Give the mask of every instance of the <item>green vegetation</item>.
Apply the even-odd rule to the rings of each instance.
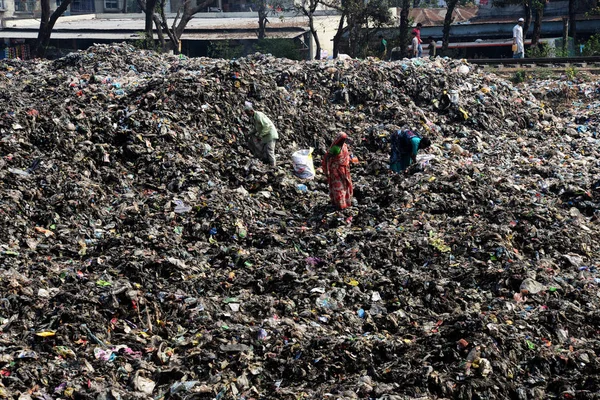
[[[520,70],[516,71],[511,80],[514,83],[518,84],[523,82],[527,79],[527,75],[525,71],[523,70]]]
[[[583,53],[584,56],[600,56],[600,34],[595,34],[585,43]]]
[[[282,58],[286,58],[294,60],[300,60],[303,58],[295,42],[291,40],[287,39],[264,39],[259,41],[254,47],[254,51],[266,54],[271,54],[276,57]]]
[[[271,54],[276,57],[297,60],[303,59],[302,54],[297,45],[293,40],[287,39],[263,39],[251,44],[249,43],[245,45],[238,41],[231,41],[227,40],[211,42],[208,49],[208,56],[214,58],[232,59],[242,57],[257,52],[265,54]]]
[[[577,76],[579,72],[575,67],[571,66],[570,66],[565,69],[565,74],[568,80],[573,80],[578,77]]]
[[[147,38],[146,32],[145,31],[136,32],[136,34],[139,38],[132,42],[133,46],[139,49],[152,50],[157,51],[161,51],[159,43],[151,38]]]
[[[236,42],[232,42],[229,40],[210,42],[208,49],[208,56],[214,58],[232,59],[241,57],[245,55],[244,50],[244,46]]]
[[[538,45],[530,48],[526,50],[526,56],[529,58],[544,58],[549,56],[551,50],[547,43],[539,43]]]

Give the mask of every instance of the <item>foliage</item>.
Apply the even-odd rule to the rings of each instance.
[[[568,47],[563,48],[562,46],[560,47],[555,49],[555,57],[562,57],[560,58],[568,57],[569,55],[569,51]]]
[[[139,49],[149,50],[160,51],[160,47],[158,43],[153,40],[149,40],[145,31],[140,31],[135,33],[139,38],[133,41],[132,44],[135,47]]]
[[[244,46],[240,44],[230,42],[229,40],[210,42],[208,48],[208,56],[214,58],[232,59],[237,58],[244,56]]]
[[[282,58],[286,58],[294,60],[301,60],[302,56],[296,44],[292,40],[286,39],[263,39],[258,41],[254,48],[258,52],[266,54],[271,54],[276,57]]]
[[[281,58],[286,58],[294,60],[302,60],[303,56],[297,45],[293,40],[287,39],[262,39],[253,44],[245,45],[239,42],[226,40],[213,42],[209,43],[208,53],[209,57],[216,58],[231,59],[243,57],[256,52],[267,54],[271,54],[276,57]]]
[[[389,24],[392,20],[392,17],[387,0],[370,0],[364,9],[365,18],[370,22],[378,26]]]
[[[600,34],[596,34],[592,36],[591,36],[589,40],[585,43],[583,53],[583,55],[588,56],[600,56]]]
[[[350,56],[355,57],[364,57],[368,52],[369,29],[365,30],[363,29],[366,24],[370,28],[377,29],[392,22],[392,17],[389,8],[387,0],[372,0],[368,2],[361,0],[346,0],[341,3],[347,13],[349,41],[350,46],[349,51]]]
[[[600,15],[600,6],[596,6],[598,7],[593,8],[587,12],[585,14],[586,17],[598,15]]]
[[[523,70],[518,70],[520,71],[516,71],[511,80],[515,83],[517,84],[520,83],[525,82],[527,78],[527,75],[525,71]]]
[[[549,57],[551,50],[551,49],[547,43],[540,43],[536,46],[533,46],[525,51],[528,58],[544,58]]]
[[[570,66],[565,69],[565,74],[568,80],[574,80],[577,76],[579,72],[575,67],[571,66]]]

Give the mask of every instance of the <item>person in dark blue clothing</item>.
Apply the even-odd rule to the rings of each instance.
[[[395,172],[399,173],[407,169],[412,163],[416,163],[417,150],[429,148],[431,144],[431,140],[426,137],[422,137],[416,132],[409,130],[400,130],[393,133],[390,138],[391,149],[390,164],[390,169]]]

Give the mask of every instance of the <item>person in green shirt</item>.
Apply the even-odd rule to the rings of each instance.
[[[431,140],[427,137],[422,137],[415,132],[410,130],[399,130],[392,133],[390,139],[391,154],[390,157],[390,169],[393,171],[398,173],[404,171],[412,164],[416,163],[416,157],[419,150],[429,148],[431,145]]]
[[[387,56],[387,42],[384,38],[380,33],[379,37],[380,41],[380,58],[381,60],[385,60]]]
[[[275,144],[279,137],[276,127],[269,117],[268,117],[262,112],[254,110],[252,103],[248,102],[245,102],[244,111],[253,121],[254,125],[250,132],[250,136],[248,145],[252,153],[264,162],[274,167],[276,162],[275,153]]]

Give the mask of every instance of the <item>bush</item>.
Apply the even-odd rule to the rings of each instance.
[[[516,72],[515,73],[511,80],[516,84],[524,82],[527,78],[526,72],[522,70],[520,70]]]
[[[533,47],[532,47],[526,51],[526,54],[528,58],[543,58],[548,57],[550,52],[550,48],[547,43],[538,43],[538,45]]]
[[[600,34],[596,34],[592,36],[591,36],[589,40],[585,43],[583,51],[583,55],[586,56],[600,56]]]
[[[565,69],[565,74],[568,80],[573,80],[578,77],[577,76],[579,71],[574,67],[570,66]]]
[[[212,58],[232,59],[241,57],[245,55],[244,50],[244,46],[240,44],[232,43],[228,40],[224,40],[222,41],[217,41],[213,42],[211,41],[208,47],[208,56]]]
[[[302,60],[302,56],[297,46],[293,40],[285,39],[262,39],[264,40],[259,40],[255,47],[255,51],[265,54],[271,54],[276,57],[281,58],[287,58],[293,60]]]

